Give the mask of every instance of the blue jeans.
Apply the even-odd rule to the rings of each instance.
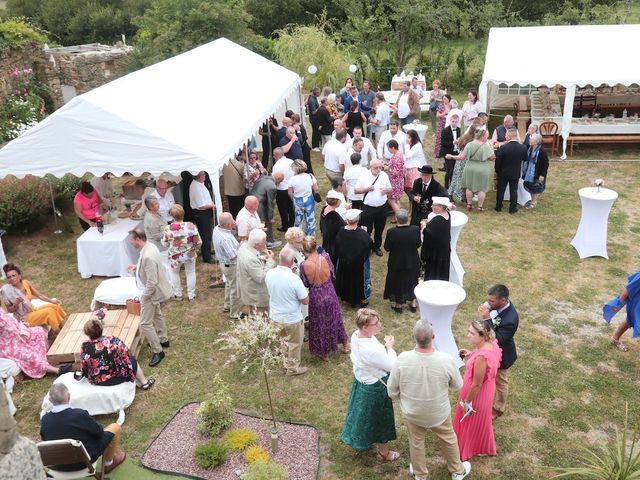
[[[306,197],[294,197],[295,215],[294,227],[300,227],[304,219],[306,226],[306,235],[315,236],[315,204],[313,194]]]

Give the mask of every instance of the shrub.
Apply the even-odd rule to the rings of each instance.
[[[233,416],[232,401],[228,387],[223,381],[217,373],[213,378],[211,389],[211,393],[209,393],[198,409],[197,413],[200,419],[199,430],[212,436],[216,436],[225,428],[232,423]]]
[[[288,480],[289,476],[285,468],[279,464],[273,463],[266,463],[257,462],[250,465],[244,478],[244,480]]]
[[[240,429],[235,429],[228,432],[225,438],[227,444],[229,448],[235,451],[243,451],[248,447],[255,444],[257,440],[257,434],[250,429],[244,428],[238,428]]]
[[[219,465],[225,461],[226,461],[228,449],[226,445],[216,440],[213,440],[197,446],[195,450],[196,463],[202,468],[209,469]]]
[[[270,457],[268,453],[262,448],[257,446],[250,446],[244,454],[244,458],[250,465],[256,463],[262,463],[266,464],[270,462]]]
[[[31,26],[25,18],[13,18],[4,21],[0,21],[0,49],[14,49],[23,47],[27,42],[32,41],[41,44],[47,42],[47,37],[41,33],[37,31],[35,27]]]
[[[48,174],[44,178],[51,183],[54,193],[55,198],[57,201],[62,200],[72,200],[75,195],[79,190],[83,179],[75,176],[71,174],[67,174],[60,178],[58,178],[52,175]]]
[[[46,182],[36,177],[28,176],[21,179],[13,177],[7,177],[0,180],[0,226],[9,230],[32,230],[39,225],[38,219],[46,210],[50,204],[49,192]]]

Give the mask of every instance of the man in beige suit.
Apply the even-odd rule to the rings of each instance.
[[[240,299],[243,306],[251,310],[263,311],[267,311],[269,306],[269,293],[265,282],[265,278],[268,271],[275,267],[275,263],[272,250],[266,250],[266,233],[260,229],[254,229],[249,232],[248,240],[240,245],[237,254],[237,282],[240,292]]]
[[[130,231],[128,237],[129,243],[141,252],[136,269],[136,281],[139,288],[143,291],[140,297],[141,308],[140,325],[139,330],[147,340],[153,353],[149,366],[154,367],[160,363],[165,356],[163,349],[170,346],[165,322],[161,308],[161,303],[168,300],[172,294],[172,287],[165,273],[160,252],[156,246],[148,242],[144,230],[137,228]]]

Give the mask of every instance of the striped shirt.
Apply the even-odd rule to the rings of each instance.
[[[221,264],[226,265],[235,265],[236,261],[237,251],[239,247],[239,243],[235,237],[232,231],[216,226],[213,231],[212,240],[216,255]]]

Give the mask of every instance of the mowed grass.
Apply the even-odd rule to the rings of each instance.
[[[512,369],[508,412],[495,423],[498,456],[472,459],[474,479],[538,479],[550,476],[544,466],[575,466],[581,447],[592,447],[614,439],[614,427],[623,423],[625,402],[629,402],[632,425],[637,422],[640,407],[634,400],[638,388],[640,347],[628,336],[629,353],[616,352],[607,342],[615,327],[606,325],[600,315],[602,304],[622,290],[628,274],[638,270],[638,235],[640,231],[636,203],[640,190],[638,163],[552,163],[548,176],[548,187],[535,210],[522,210],[516,215],[493,212],[495,193],[489,192],[486,213],[473,212],[458,241],[458,253],[466,272],[463,285],[468,296],[455,313],[453,327],[459,346],[467,346],[465,332],[488,288],[494,282],[508,285],[522,321],[516,338],[520,357]],[[267,397],[259,372],[251,371],[243,375],[237,367],[225,367],[226,356],[214,342],[231,325],[222,310],[223,290],[207,288],[210,266],[198,265],[198,297],[195,303],[168,303],[164,308],[172,342],[166,358],[156,369],[148,368],[149,350],[143,349],[139,358],[147,373],[158,378],[153,390],[139,394],[127,413],[123,441],[129,456],[126,466],[113,472],[112,479],[158,478],[157,474],[136,466],[145,448],[178,408],[189,401],[202,400],[210,388],[210,376],[219,372],[231,386],[237,409],[256,415],[268,415]],[[379,464],[372,453],[358,453],[338,441],[352,380],[351,364],[347,355],[335,353],[327,364],[310,356],[305,346],[302,363],[311,367],[307,375],[291,378],[276,370],[271,377],[277,419],[311,423],[321,432],[321,463],[319,479],[408,479],[409,456],[406,429],[398,406],[396,412],[398,439],[391,445],[403,454],[395,464]],[[10,236],[5,243],[8,258],[21,266],[27,278],[49,295],[62,298],[68,312],[86,311],[100,278],[82,280],[77,272],[74,235],[54,235],[52,222],[46,222],[38,233],[27,236]],[[581,209],[577,191],[599,177],[605,178],[606,186],[620,192],[609,220],[609,260],[594,258],[580,260],[570,243],[579,222]],[[418,314],[395,314],[382,298],[387,258],[372,256],[374,292],[370,304],[382,314],[383,334],[394,334],[398,351],[412,349],[410,333]],[[14,391],[19,432],[37,441],[39,429],[39,405],[53,378],[19,382]],[[427,435],[427,452],[432,480],[449,478],[434,437]],[[314,166],[324,194],[328,188],[320,156],[314,153]],[[343,313],[348,332],[354,331],[354,311],[344,304]],[[428,134],[425,147],[431,159],[433,138]],[[108,423],[114,418],[106,417],[99,420]]]

